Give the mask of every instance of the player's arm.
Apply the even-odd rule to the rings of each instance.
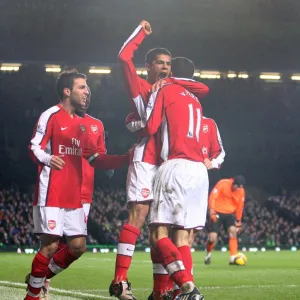
[[[40,117],[36,125],[28,148],[30,157],[34,162],[38,164],[42,164],[58,170],[62,169],[65,163],[61,157],[52,155],[46,152],[46,147],[49,141],[51,140],[53,124],[53,120],[49,114],[43,113]]]
[[[165,111],[164,104],[164,89],[161,89],[151,94],[146,110],[144,114],[143,120],[145,123],[145,127],[143,130],[143,134],[148,135],[155,135],[162,123],[164,116]]]
[[[109,155],[105,152],[107,152],[105,143],[104,130],[103,124],[101,122],[101,127],[98,129],[102,131],[99,137],[97,144],[97,148],[94,147],[91,139],[89,135],[86,138],[85,143],[83,149],[83,157],[88,160],[88,161],[92,167],[103,170],[116,169],[120,168],[129,162],[129,153],[122,155]]]
[[[209,90],[208,86],[200,82],[196,81],[192,79],[179,78],[175,77],[171,77],[170,79],[171,83],[173,83],[178,84],[182,86],[187,90],[195,95],[198,99],[202,99],[203,98],[208,94]]]
[[[216,168],[219,169],[224,161],[225,156],[225,152],[223,146],[222,140],[216,123],[213,120],[211,123],[211,127],[210,146],[210,151],[209,156],[211,160],[212,166],[212,168]]]
[[[199,82],[192,79],[180,78],[175,77],[171,77],[169,78],[165,78],[160,80],[153,84],[151,91],[154,92],[163,87],[164,85],[172,83],[177,84],[182,86],[197,97],[198,99],[202,99],[203,98],[208,94],[209,90],[209,88],[204,84]]]
[[[245,197],[245,193],[244,190],[243,190],[240,196],[240,197],[237,208],[236,209],[236,223],[237,227],[241,226],[241,224],[243,213]]]
[[[129,154],[121,155],[112,155],[95,153],[91,156],[89,156],[88,160],[91,166],[97,169],[105,170],[118,169],[124,166],[129,162],[130,156]]]
[[[86,146],[83,150],[83,157],[88,160],[88,161],[92,167],[103,170],[118,169],[129,163],[131,153],[130,151],[128,152],[124,155],[109,155],[105,153],[100,153],[95,149],[87,147]]]
[[[140,25],[134,31],[124,44],[120,51],[118,56],[119,60],[122,70],[126,86],[132,99],[136,99],[140,94],[139,85],[139,81],[142,79],[138,75],[135,67],[133,63],[134,52],[137,50],[147,35],[151,34],[151,26],[149,30],[150,25],[147,21],[142,21]]]

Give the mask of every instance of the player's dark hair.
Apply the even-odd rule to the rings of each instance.
[[[172,76],[176,77],[187,78],[193,78],[195,67],[194,68],[194,63],[190,60],[184,57],[175,57],[174,59],[173,57],[171,64],[171,68]]]
[[[71,90],[72,90],[74,82],[74,80],[78,78],[87,79],[87,76],[84,74],[78,72],[77,69],[71,69],[69,70],[64,70],[64,71],[60,73],[59,77],[57,78],[56,85],[56,89],[60,99],[63,99],[64,95],[64,89],[67,88]]]
[[[157,55],[167,55],[171,57],[172,58],[170,51],[165,48],[153,48],[148,51],[145,57],[145,63],[150,64],[156,59]]]
[[[239,186],[244,186],[246,183],[245,177],[242,175],[238,175],[234,177],[234,180],[233,184],[235,184]]]

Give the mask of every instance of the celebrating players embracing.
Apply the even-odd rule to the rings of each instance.
[[[119,54],[119,59],[124,75],[126,85],[130,95],[133,112],[126,118],[126,126],[132,132],[138,132],[139,136],[139,142],[135,148],[132,161],[129,167],[127,178],[127,200],[129,204],[129,218],[128,223],[124,225],[119,238],[118,248],[115,271],[115,276],[109,289],[110,295],[113,295],[123,300],[130,300],[135,299],[132,293],[130,285],[127,279],[127,272],[130,266],[135,247],[136,241],[144,224],[149,211],[149,205],[153,198],[153,187],[154,177],[157,170],[158,160],[156,148],[156,141],[154,136],[146,136],[140,135],[141,129],[144,125],[142,119],[144,115],[148,102],[152,85],[160,79],[168,77],[170,73],[171,55],[169,51],[163,48],[155,48],[148,51],[145,60],[145,65],[148,76],[147,80],[143,79],[138,76],[132,60],[134,52],[139,46],[147,35],[151,35],[152,31],[150,24],[146,21],[142,21],[141,23],[125,43]],[[172,81],[184,85],[198,93],[199,97],[203,97],[207,94],[208,90],[207,86],[195,81],[189,81],[173,78]]]
[[[155,258],[156,268],[167,272],[171,278],[180,288],[181,294],[175,299],[205,299],[195,287],[191,272],[185,267],[180,249],[185,247],[189,248],[189,232],[193,229],[201,229],[205,225],[207,205],[208,185],[207,169],[203,163],[203,156],[201,150],[201,137],[202,107],[196,96],[191,93],[181,86],[176,84],[167,84],[159,90],[151,95],[146,112],[147,125],[143,131],[152,136],[159,133],[162,141],[160,156],[164,162],[159,168],[155,177],[154,188],[154,199],[151,205],[150,214],[150,240],[154,253],[151,259]],[[172,74],[192,79],[194,72],[194,65],[190,60],[181,57],[172,60]],[[166,291],[154,285],[153,299],[168,299]],[[171,227],[174,233],[172,242],[169,237]]]

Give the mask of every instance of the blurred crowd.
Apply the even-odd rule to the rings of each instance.
[[[300,191],[292,193],[290,196],[279,196],[271,197],[264,203],[247,195],[243,221],[243,228],[239,235],[240,246],[252,246],[269,247],[280,246],[287,247],[300,245],[300,224],[298,218],[298,223],[293,221],[288,214],[282,214],[281,207],[290,213],[294,212],[294,206],[289,203],[294,203],[296,195],[300,196]],[[30,194],[21,192],[17,185],[13,185],[8,188],[0,187],[0,247],[15,246],[21,247],[26,246],[38,246],[39,240],[33,233],[32,206],[32,195]],[[125,191],[124,189],[117,189],[96,187],[94,194],[94,198],[89,217],[88,230],[89,228],[88,244],[97,244],[116,245],[120,231],[128,216]],[[145,225],[137,241],[137,245],[145,246],[149,245],[148,238],[149,238],[147,225]],[[204,246],[207,236],[205,229],[197,233],[194,246]],[[222,228],[219,238],[219,245],[228,244],[228,236]],[[296,205],[299,209],[299,196],[298,196]]]

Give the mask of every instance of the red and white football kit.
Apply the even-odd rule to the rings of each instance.
[[[211,160],[213,168],[219,169],[224,160],[225,154],[220,134],[217,125],[213,119],[209,118],[203,117],[202,122],[202,136],[201,134],[202,142],[202,149],[203,157]]]
[[[81,192],[82,180],[82,155],[88,158],[94,167],[104,169],[118,168],[125,164],[128,159],[126,155],[121,156],[111,155],[102,152],[98,145],[93,145],[93,139],[88,133],[87,128],[82,119],[74,114],[72,117],[60,104],[50,108],[41,114],[34,131],[29,147],[29,153],[31,157],[38,165],[38,176],[36,184],[33,206],[34,225],[36,233],[44,233],[62,236],[66,236],[86,234],[86,220],[82,206]],[[62,170],[56,170],[50,167],[50,162],[53,155],[62,157],[65,163],[65,165]]]
[[[205,225],[207,206],[208,184],[208,177],[207,170],[203,163],[203,156],[201,150],[201,135],[202,107],[197,97],[178,84],[168,84],[156,92],[151,95],[146,112],[147,125],[143,131],[150,135],[155,135],[159,130],[161,137],[161,158],[164,162],[159,168],[155,177],[154,190],[154,200],[151,206],[150,217],[150,224],[170,224],[187,229],[193,228],[200,229]]]
[[[80,124],[79,117],[75,115],[71,116],[61,105],[56,105],[45,111],[40,117],[33,134],[29,148],[30,154],[34,161],[38,163],[38,176],[36,184],[33,206],[34,225],[36,233],[45,233],[62,236],[63,234],[68,236],[82,234],[86,234],[86,225],[80,197],[82,178],[82,144],[86,133],[86,129],[84,125]],[[61,156],[65,162],[65,167],[61,170],[56,170],[50,167],[50,162],[52,155]]]
[[[124,44],[119,53],[119,59],[123,72],[125,83],[130,95],[132,108],[132,112],[131,117],[126,119],[126,127],[132,132],[139,132],[142,127],[141,120],[143,117],[149,98],[152,85],[146,80],[139,77],[132,60],[135,52],[143,41],[146,36],[142,26],[138,26]],[[154,177],[157,170],[157,161],[156,142],[154,136],[146,137],[140,135],[138,144],[135,148],[133,156],[132,163],[129,167],[127,178],[127,201],[146,201],[154,199],[152,191]],[[198,82],[191,80],[182,80],[174,78],[173,81],[179,84],[188,85],[185,87],[198,95],[201,98],[205,96],[208,92],[208,87]]]

